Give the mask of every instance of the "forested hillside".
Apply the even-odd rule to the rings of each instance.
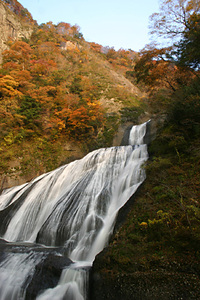
[[[126,121],[136,121],[139,114],[143,109],[139,107],[141,103],[140,99],[142,94],[129,80],[125,78],[127,72],[133,70],[137,54],[131,50],[127,51],[122,49],[118,51],[108,47],[104,48],[100,45],[86,42],[78,26],[62,22],[56,25],[51,22],[38,26],[33,20],[30,14],[16,1],[4,1],[10,10],[29,23],[34,24],[32,36],[28,39],[11,39],[7,41],[8,49],[3,52],[3,60],[0,72],[0,129],[1,133],[0,142],[0,154],[1,158],[0,173],[3,187],[8,177],[17,178],[23,177],[21,182],[29,180],[35,176],[58,167],[61,162],[67,162],[84,154],[93,149],[110,145],[120,123]]]

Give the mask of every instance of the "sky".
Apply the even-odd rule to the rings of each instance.
[[[114,47],[117,52],[120,48],[127,49],[131,49],[135,51],[141,50],[145,45],[150,43],[150,36],[148,33],[149,18],[152,13],[159,12],[159,0],[133,0],[53,0],[18,0],[32,15],[33,19],[39,24],[51,21],[55,24],[62,22],[70,23],[72,25],[78,25],[85,40],[89,42],[94,42],[104,46]]]

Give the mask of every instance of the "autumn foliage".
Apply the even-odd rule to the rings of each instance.
[[[29,11],[25,8],[16,0],[2,0],[8,7],[11,11],[12,11],[19,17],[23,20],[23,21],[28,22],[32,24],[35,23],[35,22],[32,17],[32,16]]]
[[[96,88],[90,80],[80,72],[77,75],[67,71],[74,65],[71,61],[74,54],[72,50],[63,52],[61,48],[61,44],[72,38],[80,39],[77,26],[71,26],[67,23],[61,23],[55,26],[50,22],[36,28],[29,43],[22,41],[16,41],[10,44],[10,49],[3,52],[3,62],[1,71],[0,84],[1,112],[4,116],[1,120],[1,128],[9,120],[16,119],[16,114],[21,121],[10,127],[5,126],[4,131],[5,136],[11,131],[16,133],[23,128],[24,130],[38,127],[40,134],[54,135],[54,138],[60,134],[67,135],[74,139],[81,139],[89,134],[97,134],[98,128],[102,126],[103,118],[103,112],[95,96],[95,92]],[[81,51],[77,50],[79,58],[86,62],[84,50],[82,55]],[[70,42],[78,44],[75,40]]]
[[[21,157],[20,172],[26,174],[31,167],[35,174],[57,167],[57,157],[61,151],[60,145],[68,140],[85,145],[85,149],[97,147],[98,141],[97,137],[104,127],[105,119],[105,114],[99,102],[99,87],[92,76],[88,75],[87,70],[91,68],[87,49],[84,45],[84,40],[77,25],[72,26],[68,23],[63,22],[55,25],[51,22],[35,27],[30,41],[26,40],[9,41],[7,50],[3,52],[3,60],[0,72],[0,151],[1,157],[0,174],[15,173],[17,169],[11,169],[9,163],[17,156]],[[18,9],[18,1],[6,1],[7,5],[12,5],[14,9]],[[26,150],[30,143],[30,150]],[[92,143],[88,140],[94,139]]]

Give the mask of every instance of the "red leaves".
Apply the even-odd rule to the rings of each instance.
[[[88,104],[83,105],[78,108],[68,110],[68,115],[66,123],[66,127],[68,134],[74,136],[79,139],[81,139],[87,136],[92,134],[98,127],[98,126],[102,124],[103,118],[103,112],[98,102],[95,103],[91,102],[86,103]]]
[[[49,73],[50,72],[56,69],[56,65],[55,61],[51,60],[48,60],[41,59],[37,60],[31,60],[30,63],[31,63],[30,70],[33,75],[33,76],[37,76],[48,75]]]

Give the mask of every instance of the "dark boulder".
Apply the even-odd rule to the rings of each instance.
[[[32,257],[36,257],[39,255],[41,259],[37,262],[34,268],[31,273],[26,279],[21,288],[24,292],[26,289],[26,300],[34,300],[38,294],[45,290],[49,288],[53,288],[57,285],[61,275],[62,271],[73,263],[70,259],[64,256],[62,247],[58,248],[45,247],[41,245],[25,243],[9,243],[2,239],[0,239],[0,263],[2,263],[8,256],[13,254],[17,256],[26,253],[30,253]]]
[[[62,256],[56,255],[52,253],[49,253],[44,260],[43,260],[36,266],[34,274],[31,280],[28,284],[27,290],[26,293],[26,300],[31,300],[36,298],[36,296],[44,290],[55,287],[57,285],[61,275],[62,270],[68,266],[72,264],[72,262],[69,258]],[[28,282],[31,279],[27,279]]]

